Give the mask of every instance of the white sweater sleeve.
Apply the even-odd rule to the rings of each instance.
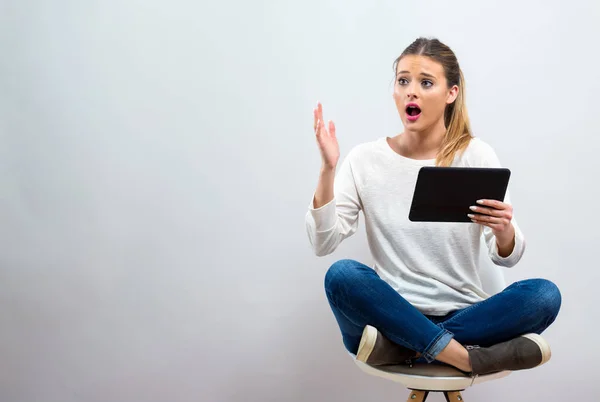
[[[512,221],[515,231],[515,245],[512,252],[509,256],[503,257],[499,255],[496,238],[491,229],[485,225],[483,228],[483,233],[489,252],[489,256],[494,264],[506,267],[512,267],[516,265],[523,255],[526,247],[526,242],[523,234],[518,225],[514,212]],[[483,162],[483,165],[489,167],[502,167],[496,154],[491,147],[486,151],[486,156]],[[511,204],[510,193],[507,189],[504,201],[506,203]]]
[[[356,232],[358,225],[359,212],[361,208],[361,203],[352,171],[351,159],[353,152],[351,151],[341,164],[334,180],[334,198],[327,204],[315,209],[313,205],[314,192],[306,216],[306,227],[310,243],[314,252],[318,256],[324,256],[332,253],[343,240]]]

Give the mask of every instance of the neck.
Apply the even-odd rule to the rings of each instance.
[[[401,134],[391,139],[395,144],[397,152],[404,156],[416,159],[435,159],[447,132],[442,119],[437,124],[427,130],[417,131],[407,129]]]

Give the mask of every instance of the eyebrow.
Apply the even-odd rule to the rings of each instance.
[[[435,78],[435,76],[431,74],[424,72],[422,72],[419,74],[426,77]],[[397,75],[403,74],[407,74],[411,72],[405,70],[403,71],[399,71]]]

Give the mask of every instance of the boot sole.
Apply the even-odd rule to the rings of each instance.
[[[540,349],[542,356],[542,361],[537,365],[540,366],[546,363],[550,360],[551,356],[551,350],[549,345],[543,337],[537,334],[531,333],[533,334],[526,334],[522,336],[536,343]]]
[[[356,357],[356,359],[366,364],[375,346],[377,338],[377,329],[371,326],[367,325],[364,329],[359,346]]]

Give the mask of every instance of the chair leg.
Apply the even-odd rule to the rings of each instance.
[[[428,396],[429,392],[430,391],[415,390],[411,390],[411,392],[408,398],[407,402],[425,402]]]
[[[464,401],[460,392],[461,391],[445,391],[444,394],[447,402],[464,402]]]

